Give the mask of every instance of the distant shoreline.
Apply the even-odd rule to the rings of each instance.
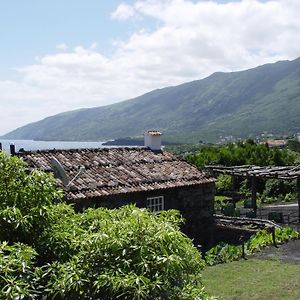
[[[10,149],[10,145],[15,145],[15,150],[18,151],[22,148],[26,151],[44,150],[59,149],[67,149],[90,148],[103,148],[103,141],[93,142],[70,141],[46,141],[28,140],[6,139],[0,139],[0,142],[3,150],[9,151]]]
[[[129,137],[125,138],[121,138],[108,141],[103,143],[102,145],[105,146],[144,146],[144,140],[141,138],[132,138]],[[166,142],[162,142],[162,145],[166,146],[175,145],[179,145],[179,143]]]
[[[140,147],[144,146],[144,142],[143,138],[134,138],[126,137],[112,140],[100,141],[62,141],[40,140],[28,140],[8,139],[4,139],[0,138],[1,148],[9,152],[10,145],[15,145],[16,152],[23,148],[26,151],[42,150],[57,149],[66,149],[85,148],[122,147]],[[178,145],[181,143],[178,143],[163,141],[161,146],[167,146]]]

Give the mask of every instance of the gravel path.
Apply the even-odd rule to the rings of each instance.
[[[298,240],[291,241],[285,244],[279,245],[278,248],[277,248],[273,246],[268,247],[260,252],[254,255],[255,258],[263,258],[261,259],[268,258],[278,258],[282,260],[287,262],[300,263],[300,239],[296,239]]]

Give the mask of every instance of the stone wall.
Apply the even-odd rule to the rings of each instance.
[[[213,242],[214,222],[213,214],[214,212],[214,194],[215,190],[214,183],[210,183],[204,185],[196,186],[180,190],[178,197],[180,200],[180,205],[179,209],[186,220],[183,230],[187,235],[194,239],[194,244],[200,244],[205,247],[209,246]]]
[[[164,196],[164,201],[165,209],[176,209],[180,211],[185,221],[182,229],[189,237],[193,239],[195,244],[200,244],[206,247],[211,243],[213,232],[213,227],[214,223],[213,219],[214,203],[214,197],[215,187],[214,183],[208,183],[204,184],[170,189],[165,189],[135,193],[131,193],[114,195],[110,195],[105,197],[90,199],[83,199],[77,202],[75,206],[78,211],[88,207],[103,207],[114,208],[131,203],[135,203],[139,207],[147,207],[147,197]]]

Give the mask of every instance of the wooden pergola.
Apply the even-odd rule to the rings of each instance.
[[[230,175],[234,177],[240,177],[247,178],[251,180],[252,207],[256,214],[257,208],[257,178],[266,179],[275,179],[292,180],[296,180],[297,184],[298,214],[299,220],[300,222],[300,166],[263,166],[265,167],[257,166],[246,165],[240,166],[233,166],[229,167],[213,165],[209,165],[204,168],[209,171],[213,175],[219,174],[223,174]]]

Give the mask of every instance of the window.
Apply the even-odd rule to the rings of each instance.
[[[164,196],[159,196],[155,197],[151,197],[147,198],[147,208],[148,208],[153,212],[157,212],[163,210],[164,210]]]

